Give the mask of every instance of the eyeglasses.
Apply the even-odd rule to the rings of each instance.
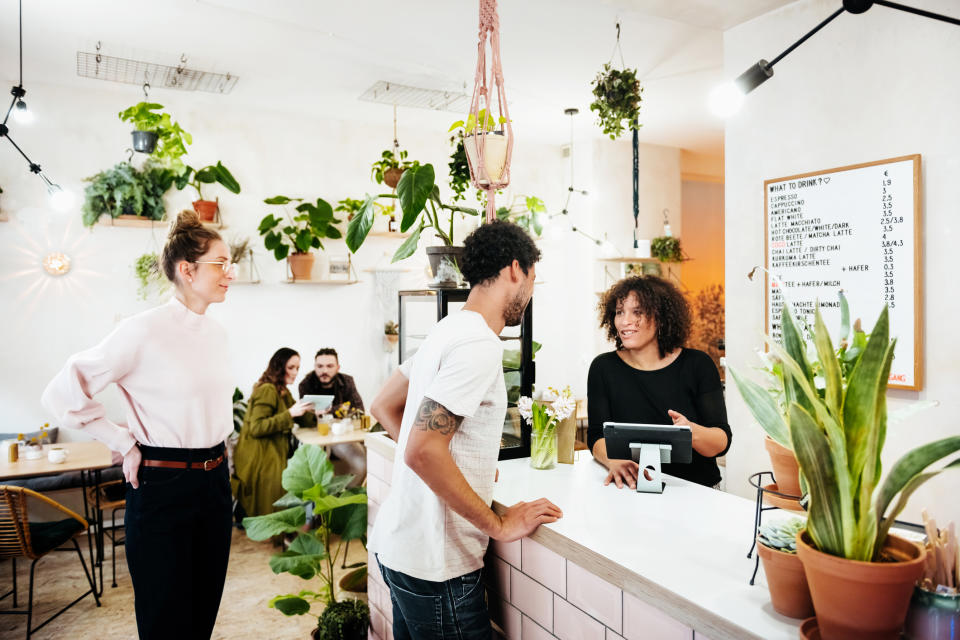
[[[219,265],[225,275],[229,275],[236,271],[236,264],[231,262],[229,260],[225,261],[192,261],[196,264],[210,264]]]

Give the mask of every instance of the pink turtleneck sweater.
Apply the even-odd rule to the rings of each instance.
[[[159,447],[208,448],[224,441],[233,429],[232,406],[233,387],[225,332],[222,326],[207,316],[195,313],[174,297],[170,302],[127,319],[97,346],[72,356],[44,390],[42,404],[57,417],[63,427],[81,429],[123,455],[136,443]],[[104,406],[93,398],[111,383],[117,383],[124,401],[127,427],[108,420]]]

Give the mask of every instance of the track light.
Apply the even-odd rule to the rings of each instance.
[[[28,109],[26,104],[22,99],[18,99],[15,103],[13,114],[14,118],[18,124],[28,125],[34,121],[34,114]]]
[[[862,14],[871,8],[874,4],[946,22],[951,24],[960,25],[960,20],[946,16],[884,0],[842,0],[842,6],[771,61],[761,60],[750,67],[732,82],[725,83],[712,91],[709,97],[709,105],[711,112],[720,117],[729,117],[738,111],[746,95],[761,85],[773,75],[773,66],[845,11],[852,14]]]

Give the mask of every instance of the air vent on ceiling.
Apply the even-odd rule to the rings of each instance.
[[[238,77],[234,75],[209,72],[189,68],[184,65],[172,66],[93,53],[77,51],[77,75],[83,77],[139,85],[147,83],[153,88],[163,88],[190,91],[202,91],[225,94],[230,93],[238,81]]]
[[[445,91],[407,86],[385,81],[378,81],[360,96],[361,100],[393,105],[462,113],[467,111],[470,106],[470,95],[456,91]]]

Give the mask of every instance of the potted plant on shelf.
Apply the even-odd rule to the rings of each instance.
[[[398,184],[396,194],[382,194],[378,196],[368,196],[360,212],[349,224],[346,239],[347,247],[355,253],[364,242],[373,225],[376,199],[380,197],[398,199],[403,214],[400,226],[401,233],[412,230],[410,235],[395,252],[391,262],[396,262],[410,256],[416,251],[421,233],[429,227],[441,241],[441,246],[427,247],[427,253],[435,279],[445,272],[459,272],[458,259],[463,247],[454,246],[454,212],[478,217],[477,209],[444,204],[440,200],[432,164],[413,165],[405,171]],[[449,215],[449,219],[442,219],[443,211]]]
[[[279,195],[263,200],[268,205],[285,205],[295,202],[300,202],[295,208],[299,215],[284,218],[269,214],[261,220],[258,230],[260,235],[264,237],[264,245],[267,250],[272,251],[278,261],[287,259],[294,280],[310,280],[315,258],[310,249],[323,249],[322,239],[337,239],[342,237],[341,233],[334,225],[341,221],[334,217],[332,206],[321,198],[317,198],[316,203],[306,202],[301,198],[295,198]]]
[[[384,326],[384,334],[388,342],[393,343],[398,342],[399,338],[399,327],[397,323],[392,321],[387,321]]]
[[[366,638],[369,622],[369,609],[362,600],[338,599],[334,569],[342,553],[345,560],[347,543],[358,539],[365,543],[367,520],[366,493],[364,487],[348,488],[352,475],[335,476],[333,466],[322,447],[304,444],[294,453],[282,475],[282,485],[287,494],[273,505],[284,510],[267,515],[244,518],[243,525],[249,538],[258,542],[284,534],[297,535],[286,550],[271,557],[269,564],[274,573],[289,573],[305,580],[319,577],[321,584],[317,591],[306,589],[296,594],[277,595],[269,601],[269,606],[289,616],[308,614],[313,604],[326,605],[313,636],[319,640],[358,640]],[[308,521],[306,505],[312,505],[312,516]]]
[[[210,222],[215,220],[219,210],[218,201],[203,200],[202,185],[207,184],[218,183],[234,194],[239,194],[241,190],[240,185],[228,169],[219,160],[216,165],[210,165],[197,170],[190,166],[186,166],[183,172],[176,177],[175,184],[178,190],[182,190],[188,186],[194,187],[198,195],[198,200],[192,203],[194,210],[199,214],[202,221]]]
[[[375,180],[378,184],[385,184],[392,189],[395,189],[404,171],[419,163],[405,159],[409,153],[405,150],[398,150],[395,154],[393,149],[387,149],[382,152],[380,158],[371,166],[371,178]]]
[[[180,158],[187,153],[186,145],[193,143],[191,135],[182,129],[178,123],[173,121],[169,113],[155,113],[164,106],[156,103],[140,102],[126,109],[118,114],[121,121],[129,122],[136,128],[132,133],[134,150],[152,155],[165,167],[179,173],[183,167]]]
[[[911,495],[921,484],[938,474],[940,470],[926,471],[928,466],[960,449],[960,435],[935,441],[910,450],[894,464],[880,485],[881,456],[886,430],[886,389],[896,341],[889,341],[888,310],[884,307],[844,387],[841,372],[842,365],[817,308],[812,336],[825,381],[823,396],[816,389],[812,367],[803,356],[797,358],[771,339],[768,346],[782,364],[787,398],[787,429],[809,492],[807,525],[797,538],[797,548],[811,591],[820,634],[826,640],[856,638],[875,639],[896,637],[903,625],[913,587],[922,572],[925,552],[919,545],[889,534],[889,529]],[[804,344],[789,305],[783,305],[784,346]],[[954,460],[950,466],[960,466],[960,460]]]
[[[766,524],[761,527],[757,535],[758,553],[763,566],[774,610],[783,615],[793,618],[807,618],[814,615],[814,609],[803,566],[797,555],[796,548],[797,535],[805,526],[804,519],[792,518],[786,521]]]
[[[635,69],[614,69],[609,63],[604,65],[603,70],[597,74],[592,84],[592,92],[595,99],[590,105],[590,109],[597,113],[599,124],[603,132],[612,139],[618,138],[626,129],[640,126],[638,122],[642,91]]]
[[[82,217],[84,226],[93,226],[103,214],[115,219],[124,216],[160,221],[165,217],[165,207],[163,197],[176,178],[173,172],[154,163],[148,163],[141,172],[130,164],[123,162],[84,180],[89,183],[85,190],[85,197],[82,209]]]
[[[546,214],[547,209],[543,201],[535,196],[515,196],[509,207],[498,207],[496,214],[498,219],[512,222],[524,228],[530,235],[539,237],[543,230],[543,222],[540,216]]]
[[[478,184],[489,184],[491,180],[495,182],[500,181],[506,162],[508,141],[501,127],[507,120],[501,115],[498,122],[486,109],[479,109],[478,117],[471,113],[466,120],[458,120],[451,125],[448,132],[459,129],[458,134],[463,144],[464,150],[469,162],[469,166],[475,166]],[[484,165],[482,173],[479,169],[477,145],[479,139],[483,140]]]
[[[333,210],[341,213],[346,214],[346,221],[349,222],[362,208],[364,201],[360,199],[355,199],[347,197],[338,201],[337,205]]]
[[[169,283],[160,266],[160,255],[151,252],[139,256],[134,264],[134,270],[138,283],[138,296],[140,300],[147,300],[151,294],[162,295],[169,289]]]
[[[680,239],[672,236],[663,236],[652,239],[651,243],[651,256],[662,262],[679,262],[683,260]]]

